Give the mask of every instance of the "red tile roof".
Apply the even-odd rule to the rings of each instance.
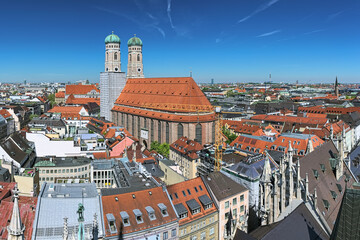
[[[65,92],[61,91],[57,93],[55,93],[55,98],[65,98]]]
[[[202,148],[201,144],[195,141],[191,140],[186,137],[182,137],[180,138],[170,145],[171,150],[177,152],[190,158],[194,160],[199,158],[197,152],[201,150]]]
[[[5,109],[1,109],[0,111],[0,115],[1,115],[6,119],[11,118],[12,117],[10,113]]]
[[[0,239],[7,239],[8,234],[7,230],[7,226],[9,225],[11,219],[13,207],[12,196],[13,195],[11,191],[14,187],[16,183],[6,183],[0,182],[0,186],[1,185],[5,187],[0,191]],[[33,197],[27,197],[19,196],[19,205],[21,220],[25,227],[24,235],[25,239],[31,239],[32,232],[33,228],[32,228],[36,210],[37,198]]]
[[[144,109],[145,110],[139,109],[137,109],[129,107],[118,106],[114,106],[112,110],[129,114],[145,117],[152,118],[169,121],[180,122],[205,122],[214,121],[215,119],[215,115],[214,113],[210,113],[205,115],[201,114],[197,115],[178,114],[174,114],[162,112],[155,111]]]
[[[80,85],[66,85],[65,91],[66,95],[74,94],[75,95],[85,95],[91,91],[94,90],[97,92],[100,92],[95,85],[82,85],[78,84]]]
[[[305,155],[308,149],[308,142],[311,141],[314,149],[325,142],[317,136],[313,135],[310,135],[306,138],[302,137],[298,139],[294,133],[291,137],[285,133],[284,135],[280,135],[273,141],[269,140],[261,139],[257,137],[253,137],[244,135],[238,136],[230,145],[240,149],[259,153],[263,153],[266,149],[271,150],[275,150],[283,152],[288,152],[289,140],[291,143],[292,147],[296,152],[293,154],[300,156],[300,151],[304,151],[302,155]],[[306,136],[305,134],[302,136]]]
[[[199,199],[200,196],[207,195],[211,200],[211,197],[205,186],[200,176],[196,178],[168,186],[167,189],[172,199],[174,205],[182,203],[181,204],[185,207],[188,212],[188,216],[179,220],[179,224],[182,225],[187,223],[198,219],[217,211],[215,204],[213,204],[211,208],[205,210],[202,204]],[[193,199],[201,206],[201,212],[193,215],[186,202]],[[185,197],[184,195],[185,192]]]
[[[143,231],[150,228],[159,227],[165,224],[177,221],[177,216],[165,191],[163,191],[162,186],[150,189],[128,193],[106,196],[102,196],[102,200],[104,219],[106,237],[115,236],[119,235],[120,228],[124,234],[128,234],[137,231]],[[110,234],[109,224],[106,215],[107,214],[112,214],[115,218],[115,223],[118,233]],[[130,226],[124,226],[122,223],[122,218],[120,214],[124,210],[129,216]],[[137,209],[141,210],[143,223],[137,223],[133,210]],[[150,220],[146,209],[147,205],[153,208],[155,212],[155,220]],[[163,216],[158,206],[159,203],[163,203],[167,209],[168,216]]]
[[[82,105],[87,104],[91,102],[98,103],[96,104],[100,105],[100,98],[75,98],[73,94],[72,94],[67,98],[66,103],[67,104]]]
[[[325,124],[328,120],[323,118],[305,117],[289,116],[267,115],[260,114],[262,115],[256,115],[250,118],[253,120],[257,120],[269,122],[278,122],[297,123],[306,124],[319,125],[321,126]]]
[[[307,112],[312,113],[331,114],[345,114],[357,111],[360,112],[360,107],[350,107],[346,108],[340,107],[329,107],[319,106],[316,106],[312,107],[300,107],[298,108],[298,112]]]
[[[122,92],[116,101],[117,105],[161,110],[177,112],[196,112],[197,110],[212,111],[213,107],[195,82],[192,77],[178,77],[176,78],[151,78],[129,79],[128,80]],[[115,108],[113,110],[121,110]]]
[[[71,113],[75,114],[80,112],[83,107],[81,106],[55,106],[55,107],[49,110],[48,112],[53,113]]]

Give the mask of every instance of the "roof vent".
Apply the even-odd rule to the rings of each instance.
[[[136,197],[135,194],[132,194],[133,199],[137,198]]]

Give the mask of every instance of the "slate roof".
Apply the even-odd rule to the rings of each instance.
[[[31,147],[30,142],[23,138],[20,134],[16,133],[13,133],[13,134],[0,144],[0,145],[9,156],[17,162],[23,167],[27,167],[28,166],[26,165],[30,163],[28,160],[32,160],[35,156],[32,146]]]
[[[220,172],[213,172],[208,175],[204,177],[203,178],[204,182],[206,183],[211,190],[215,197],[218,201],[221,201],[234,195],[243,192],[247,191],[249,190],[242,185],[234,181]]]
[[[332,233],[330,239],[335,240],[360,239],[360,186],[358,183],[354,189],[346,189],[340,208],[339,213],[337,217],[336,223]]]
[[[263,169],[265,162],[265,156],[261,155],[257,155],[261,158],[255,160],[254,162],[240,162],[233,165],[229,167],[224,168],[224,172],[228,169],[235,172],[241,176],[245,178],[247,178],[252,181],[260,179],[261,175],[262,175]],[[278,168],[278,166],[270,157],[270,166],[272,170],[274,170]]]
[[[339,154],[339,153],[332,141],[329,141],[324,144],[307,155],[300,159],[300,174],[302,179],[305,179],[307,172],[309,179],[309,193],[313,194],[316,187],[318,197],[317,206],[320,212],[323,216],[331,230],[333,227],[339,210],[342,197],[346,186],[352,186],[354,180],[348,168],[344,165],[344,174],[338,181],[332,168],[329,159],[334,157]],[[327,210],[323,200],[327,200],[330,206]],[[336,195],[334,200],[332,193],[333,191]],[[314,169],[316,171],[319,177],[316,177]],[[345,181],[348,175],[349,181]],[[322,168],[323,164],[324,171]]]
[[[287,217],[280,221],[266,226],[262,226],[256,229],[249,234],[256,239],[267,240],[271,240],[275,239],[282,240],[288,239],[297,240],[314,240],[329,239],[329,237],[317,221],[304,203],[302,203],[291,213]]]
[[[350,154],[349,159],[350,157],[350,168],[355,177],[359,178],[358,179],[359,182],[360,180],[360,146],[357,146]]]

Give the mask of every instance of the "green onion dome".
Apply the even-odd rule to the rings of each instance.
[[[105,44],[112,43],[119,43],[120,45],[120,39],[117,35],[116,36],[112,30],[112,34],[108,35],[105,39]]]
[[[141,39],[137,37],[136,36],[135,34],[134,37],[133,37],[129,39],[127,45],[128,43],[129,48],[131,46],[141,46],[143,45]]]

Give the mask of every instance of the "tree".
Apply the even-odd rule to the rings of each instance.
[[[39,115],[35,114],[31,114],[29,117],[30,121],[31,120],[34,118],[39,117]]]
[[[224,127],[223,128],[223,134],[229,139],[225,142],[228,144],[229,144],[234,141],[237,137],[237,135],[230,132],[230,130]]]
[[[50,94],[48,97],[49,100],[50,102],[52,108],[56,103],[55,100],[55,94]]]
[[[170,156],[169,155],[169,151],[170,147],[169,144],[165,143],[161,144],[159,142],[155,141],[154,140],[151,144],[150,149],[151,151],[154,150],[160,154],[166,157]]]

